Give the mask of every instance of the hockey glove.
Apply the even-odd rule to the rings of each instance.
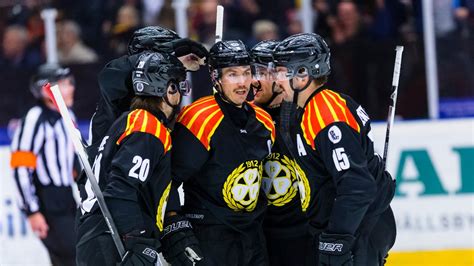
[[[188,38],[183,38],[177,40],[171,41],[176,56],[179,57],[190,54],[194,54],[200,58],[208,57],[208,52],[206,48],[200,43],[192,40]]]
[[[154,266],[156,263],[158,255],[158,251],[160,247],[160,242],[156,239],[141,237],[141,233],[137,231],[133,231],[130,233],[126,234],[123,238],[124,243],[126,251],[125,255],[120,265],[127,266],[136,266],[140,265],[147,266]]]
[[[174,266],[189,265],[193,265],[203,259],[202,253],[198,245],[199,244],[197,239],[194,235],[191,224],[185,217],[178,215],[166,217],[165,222],[164,234],[162,238],[163,249],[162,253],[167,262]]]
[[[351,249],[355,238],[350,235],[346,235],[332,234],[322,233],[319,237],[319,266],[352,266],[353,264]]]
[[[161,52],[174,53],[176,57],[179,57],[191,54],[195,54],[197,57],[202,58],[208,57],[208,52],[206,48],[201,44],[188,38],[182,38],[180,39],[174,40],[160,45],[159,50]]]

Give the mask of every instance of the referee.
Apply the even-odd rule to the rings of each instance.
[[[75,265],[75,243],[76,235],[74,223],[75,219],[76,203],[72,194],[73,173],[77,173],[77,159],[74,153],[72,142],[67,138],[64,123],[53,102],[49,99],[41,87],[46,83],[58,84],[68,108],[73,105],[74,80],[68,68],[62,68],[57,65],[45,65],[39,66],[37,75],[32,78],[30,89],[37,100],[37,105],[31,108],[21,122],[14,135],[12,143],[11,166],[13,170],[15,180],[21,196],[20,206],[26,215],[33,231],[38,235],[46,247],[53,265]]]

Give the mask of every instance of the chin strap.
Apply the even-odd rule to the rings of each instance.
[[[269,107],[273,100],[284,91],[279,92],[275,92],[276,83],[274,81],[272,84],[272,95],[269,100],[262,104],[262,106],[267,106]]]
[[[211,73],[211,79],[213,83],[213,91],[218,93],[223,100],[228,103],[236,107],[240,107],[239,106],[231,101],[223,92],[222,85],[219,79],[220,74],[219,74],[218,70],[213,70]]]
[[[310,75],[308,81],[302,89],[295,89],[293,85],[293,79],[290,79],[289,84],[290,82],[290,87],[294,92],[293,104],[297,104],[299,93],[307,89],[313,80],[313,79]]]
[[[261,82],[258,80],[257,79],[258,85],[256,86],[252,83],[251,82],[250,88],[251,90],[256,89],[258,91],[262,90],[261,89]]]
[[[221,85],[220,81],[216,81],[214,85],[214,89],[215,89],[222,99],[224,101],[229,104],[230,104],[236,107],[240,107],[240,106],[231,101],[224,93],[222,87],[222,83]]]
[[[182,100],[182,94],[179,102],[179,103],[175,105],[171,104],[168,98],[167,93],[163,98],[167,105],[169,105],[172,109],[172,111],[169,117],[168,116],[167,118],[165,114],[165,119],[167,121],[163,121],[166,125],[171,123],[174,119],[175,115],[179,112],[180,106],[180,104]],[[179,93],[181,94],[182,93],[178,92]]]

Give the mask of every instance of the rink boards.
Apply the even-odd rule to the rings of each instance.
[[[388,265],[474,265],[474,119],[450,119],[452,120],[396,122],[392,130],[390,149],[388,156],[388,169],[397,179],[397,194],[392,204],[397,222],[397,240],[390,257]],[[32,233],[23,217],[20,213],[16,204],[17,191],[9,168],[9,146],[0,146],[0,265],[16,264],[25,265],[48,265],[48,260],[45,249]],[[385,136],[385,123],[375,123],[372,128],[377,150],[381,155]]]

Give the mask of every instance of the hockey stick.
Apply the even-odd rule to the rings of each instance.
[[[223,35],[223,25],[224,7],[221,5],[217,5],[216,16],[216,22],[215,39],[215,43],[222,41]],[[217,90],[214,85],[212,89],[213,90],[213,94],[217,94]],[[214,78],[213,75],[215,75],[213,71],[211,74],[211,78],[214,82]]]
[[[386,168],[386,164],[388,152],[389,144],[390,133],[394,120],[398,89],[399,78],[401,65],[402,55],[404,47],[402,46],[397,46],[395,50],[396,50],[396,55],[395,59],[393,76],[392,83],[392,92],[390,97],[391,101],[389,107],[387,122],[387,126],[385,140],[383,156],[383,163],[384,171]]]
[[[97,180],[88,161],[88,157],[82,144],[80,133],[74,125],[59,89],[58,85],[52,86],[48,83],[43,86],[48,95],[55,104],[63,118],[68,136],[73,143],[76,152],[82,164],[87,177],[91,185],[92,190],[96,197],[99,206],[101,210],[118,252],[121,258],[123,258],[125,254],[125,250],[109,210],[106,205],[103,195],[98,185]]]
[[[216,36],[215,43],[222,41],[223,37],[223,25],[224,7],[221,5],[217,5],[216,22],[216,29],[215,34]]]

